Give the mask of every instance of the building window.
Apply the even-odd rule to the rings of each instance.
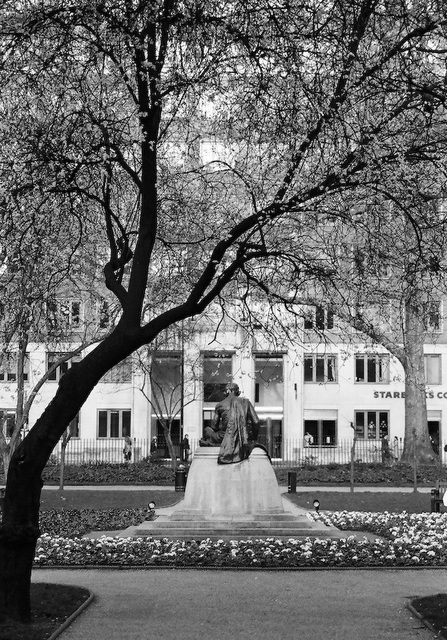
[[[152,358],[150,369],[151,397],[152,408],[155,416],[168,418],[180,413],[182,402],[182,362],[181,355],[176,353],[158,352]]]
[[[305,355],[304,360],[304,381],[312,383],[321,383],[336,382],[337,378],[336,369],[336,355],[323,355],[313,354],[311,355]]]
[[[16,416],[15,411],[7,409],[0,409],[0,423],[2,427],[3,433],[5,437],[10,438],[13,434],[15,426],[15,420]]]
[[[391,270],[385,254],[380,252],[375,254],[363,248],[357,247],[354,250],[354,265],[358,275],[363,276],[368,275],[380,278],[389,278],[390,276]]]
[[[358,439],[377,440],[389,435],[389,412],[383,411],[355,411],[355,432]]]
[[[98,410],[98,438],[122,438],[127,436],[131,436],[131,410],[124,410],[111,409],[107,410]]]
[[[359,354],[355,356],[355,383],[389,383],[389,355],[377,355]]]
[[[304,419],[304,432],[303,436],[304,446],[332,446],[336,444],[337,421],[333,419]]]
[[[269,432],[272,439],[272,456],[276,458],[282,457],[282,429],[284,405],[284,367],[282,354],[255,354],[255,408],[260,420],[260,426],[258,438],[258,443],[267,446]]]
[[[334,316],[332,310],[317,306],[310,313],[305,319],[304,324],[304,328],[309,330],[313,329],[320,330],[328,330],[333,329],[334,325]]]
[[[225,399],[225,393],[226,385],[232,381],[232,356],[228,354],[214,354],[212,355],[204,355],[203,366],[203,399],[205,403],[215,403]]]
[[[284,387],[283,360],[282,356],[267,356],[257,355],[255,358],[255,404],[272,407],[273,406],[283,409]]]
[[[18,377],[18,354],[4,353],[0,365],[0,382],[16,382]],[[23,378],[25,382],[29,380],[29,359],[28,354],[25,355],[24,365]]]
[[[434,355],[425,355],[424,358],[425,376],[425,380],[426,384],[438,385],[442,383],[441,364],[441,355],[438,354]]]
[[[52,381],[59,382],[61,378],[68,370],[73,364],[80,361],[80,356],[76,355],[60,363],[49,375],[48,380]],[[58,352],[51,352],[47,354],[47,372],[60,360],[65,356],[69,355],[68,353]]]
[[[79,413],[70,423],[68,428],[68,432],[71,438],[78,438],[80,437],[79,418]]]
[[[167,445],[165,433],[162,423],[158,418],[154,417],[152,419],[152,433],[156,433],[157,443],[157,449],[162,457],[168,458],[171,456]],[[180,456],[181,427],[179,418],[171,421],[170,430],[170,434],[172,443],[177,456]]]
[[[51,300],[47,301],[47,316],[49,329],[52,331],[65,330],[75,330],[81,328],[82,324],[83,305],[82,301],[75,299],[65,299],[63,300]]]
[[[119,363],[111,369],[101,378],[100,382],[107,383],[130,383],[132,380],[132,358],[127,358]]]
[[[105,299],[101,299],[97,304],[98,325],[100,329],[108,329],[111,325],[111,315],[110,311],[109,302]]]
[[[423,307],[423,313],[425,330],[427,331],[442,332],[442,305],[440,301],[432,301],[424,304]]]

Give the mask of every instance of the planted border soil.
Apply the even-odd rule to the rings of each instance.
[[[414,599],[411,603],[413,607],[419,614],[422,618],[431,624],[438,636],[445,638],[447,638],[447,594],[440,593],[433,596],[428,596]]]
[[[69,617],[75,613],[78,609],[90,596],[88,590],[74,586],[40,583],[31,583],[31,605],[32,617],[29,623],[25,624],[6,619],[0,620],[0,640],[47,640]]]

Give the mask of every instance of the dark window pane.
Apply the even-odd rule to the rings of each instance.
[[[368,358],[367,363],[368,370],[367,379],[368,382],[377,382],[376,377],[376,359],[374,358]]]
[[[325,327],[325,313],[323,308],[317,306],[316,311],[315,318],[316,326],[317,328],[323,330]]]
[[[227,383],[204,383],[204,402],[218,402],[222,400],[226,397],[225,391],[226,389]]]
[[[357,383],[358,382],[363,382],[365,373],[364,358],[362,357],[357,357],[355,361],[356,370],[355,374]]]
[[[335,356],[333,357],[329,357],[328,360],[328,365],[327,378],[329,382],[335,382],[336,380],[336,360]]]
[[[322,420],[322,444],[335,444],[336,424],[335,420]]]
[[[311,357],[305,357],[304,362],[304,380],[307,382],[312,382],[313,380],[313,358]]]
[[[324,365],[325,361],[323,357],[317,357],[316,360],[316,381],[319,382],[324,382],[325,380],[324,369]]]
[[[365,416],[363,412],[356,412],[355,417],[355,429],[357,437],[362,438],[366,437],[365,436],[365,426],[364,422],[365,420]]]
[[[316,420],[305,420],[304,423],[304,436],[307,432],[308,433],[312,436],[314,445],[320,444],[318,441],[318,421]]]
[[[70,436],[74,438],[78,438],[79,436],[79,415],[77,415],[70,423],[69,428],[69,432]]]
[[[131,435],[131,411],[126,410],[122,412],[122,437],[129,436]]]
[[[107,432],[107,411],[99,411],[98,420],[98,437],[102,438],[103,437],[107,437],[108,433]]]
[[[119,429],[119,412],[117,411],[113,411],[111,412],[110,413],[110,437],[114,438],[118,438],[120,436]]]

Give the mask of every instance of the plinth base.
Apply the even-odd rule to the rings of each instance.
[[[209,519],[236,518],[249,519],[255,515],[264,516],[285,513],[275,474],[266,452],[261,448],[254,448],[248,460],[239,463],[219,465],[217,461],[219,447],[199,448],[196,452],[188,476],[184,499],[172,516],[178,519]]]
[[[262,448],[255,448],[248,459],[238,464],[217,465],[218,448],[198,448],[195,454],[188,476],[184,500],[177,505],[170,516],[161,516],[152,521],[145,522],[135,528],[134,536],[166,537],[172,539],[241,539],[273,537],[277,538],[340,537],[340,532],[321,523],[312,521],[303,513],[296,514],[285,511],[274,470],[266,453]]]

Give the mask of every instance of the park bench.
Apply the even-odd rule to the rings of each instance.
[[[431,512],[441,512],[441,504],[443,504],[444,495],[447,490],[447,480],[437,480],[435,484],[435,488],[431,490]]]

